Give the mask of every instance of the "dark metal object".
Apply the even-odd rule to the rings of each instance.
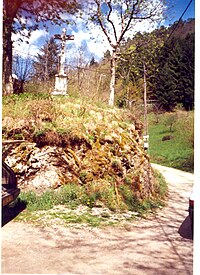
[[[17,198],[20,192],[20,190],[17,186],[17,181],[16,176],[12,169],[3,161],[2,162],[2,206],[6,206]]]
[[[20,190],[17,186],[17,179],[15,174],[13,170],[3,161],[7,155],[14,145],[25,142],[25,140],[4,140],[6,141],[2,141],[3,150],[2,155],[2,199],[2,205],[3,207],[14,201],[18,196],[20,192]]]

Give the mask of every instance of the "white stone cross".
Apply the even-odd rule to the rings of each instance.
[[[52,91],[52,95],[67,95],[67,76],[65,73],[65,57],[66,57],[65,53],[66,41],[69,40],[74,40],[74,36],[72,35],[67,35],[66,33],[66,29],[64,28],[61,35],[58,34],[53,36],[55,39],[59,39],[62,41],[61,46],[61,51],[59,57],[59,71],[57,75],[55,77],[55,88],[53,92]]]
[[[60,34],[54,35],[55,40],[56,39],[60,39],[62,41],[61,45],[61,49],[59,61],[59,75],[65,75],[64,69],[65,59],[66,55],[65,54],[66,41],[69,40],[74,40],[74,36],[72,35],[68,35],[66,34],[66,30],[64,27],[61,35],[58,35]]]

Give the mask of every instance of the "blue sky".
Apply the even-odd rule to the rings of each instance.
[[[78,50],[81,46],[89,59],[94,56],[97,61],[102,58],[104,53],[109,47],[108,43],[102,32],[97,27],[90,28],[90,32],[86,29],[84,25],[84,21],[76,18],[76,27],[72,26],[67,26],[67,30],[67,34],[73,34],[75,39],[72,41],[67,42],[67,48],[68,56],[78,57]],[[39,51],[39,50],[46,40],[56,33],[62,33],[62,27],[66,27],[66,26],[56,27],[51,27],[48,33],[43,29],[38,30],[33,32],[29,40],[29,44],[25,43],[14,43],[14,53],[26,56],[28,52],[30,55],[35,56]],[[191,0],[168,0],[168,5],[173,7],[169,9],[168,14],[168,19],[162,22],[163,25],[167,25],[171,24],[179,19],[182,14],[187,6]],[[184,16],[183,15],[183,20],[195,17],[195,0],[193,0]],[[138,26],[137,31],[142,31],[147,30],[148,26],[146,25]],[[17,34],[16,36],[12,36],[14,40],[17,40],[18,36]],[[153,28],[156,26],[150,26]]]
[[[171,0],[168,1],[174,6],[171,10],[172,16],[172,23],[180,18],[180,17],[190,2],[190,0]],[[189,18],[194,18],[195,16],[195,0],[192,0],[192,1],[189,7],[184,15],[182,19],[185,20]]]

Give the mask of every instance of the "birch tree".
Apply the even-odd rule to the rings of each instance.
[[[110,89],[109,106],[114,106],[115,88],[116,62],[120,55],[120,46],[124,39],[129,35],[133,36],[134,32],[137,27],[137,31],[140,26],[144,28],[143,24],[146,20],[148,26],[152,27],[156,24],[163,19],[165,9],[164,0],[90,0],[90,10],[91,18],[93,22],[99,25],[107,40],[111,48],[110,68],[111,72]]]

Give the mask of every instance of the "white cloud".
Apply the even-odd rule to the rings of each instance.
[[[89,32],[88,34],[85,30],[81,29],[77,32],[73,31],[72,34],[73,36],[74,34],[75,39],[74,41],[76,46],[79,47],[80,47],[83,41],[89,41],[90,39],[90,37]]]
[[[101,30],[96,26],[97,27],[94,26],[88,30],[85,26],[83,21],[82,20],[82,24],[80,20],[79,20],[76,31],[72,31],[72,35],[74,35],[74,46],[78,49],[84,43],[86,44],[88,49],[92,56],[93,54],[97,60],[98,58],[98,60],[102,58],[105,51],[110,47],[108,42]]]
[[[87,49],[90,53],[89,59],[92,56],[94,56],[96,60],[100,60],[104,55],[104,54],[110,47],[106,37],[105,36],[100,28],[100,27],[90,23],[86,15],[84,17],[80,18],[76,18],[76,20],[73,18],[76,23],[76,26],[72,25],[67,27],[67,30],[74,36],[73,49],[71,49],[71,52],[74,52],[83,45],[87,45]]]
[[[40,29],[42,30],[37,30],[32,32],[30,37],[29,39],[25,38],[22,34],[18,33],[19,34],[12,34],[13,48],[13,53],[16,54],[26,57],[27,55],[31,55],[32,57],[36,56],[39,51],[40,47],[38,43],[38,41],[40,38],[44,38],[48,36],[48,35],[47,31]],[[25,31],[25,34],[27,34],[27,31]],[[28,40],[28,44],[27,42]]]
[[[30,41],[31,44],[35,43],[39,38],[43,37],[47,37],[48,36],[48,32],[45,30],[35,30],[37,31],[32,32],[32,34],[29,41]]]
[[[87,50],[91,53],[90,56],[94,54],[95,59],[98,60],[102,58],[104,54],[107,50],[111,50],[109,43],[105,35],[99,26],[92,24],[88,19],[86,14],[81,18],[77,18],[73,15],[69,15],[71,20],[72,18],[76,25],[67,25],[67,32],[74,35],[74,40],[72,46],[68,46],[67,42],[67,50],[68,56],[73,57],[74,53],[83,45],[87,45]],[[14,51],[23,54],[27,54],[28,52],[32,55],[36,55],[39,51],[41,44],[41,42],[39,46],[39,41],[42,38],[47,38],[48,34],[45,30],[37,30],[32,32],[31,36],[29,40],[29,45],[24,41],[19,44],[14,42]],[[143,21],[135,23],[125,35],[126,40],[129,36],[131,39],[135,33],[139,31],[142,32],[147,31],[151,31],[157,27],[159,23],[148,20],[143,20]],[[113,21],[116,28],[118,38],[121,31],[121,25],[118,18],[117,13],[113,13],[111,18]],[[159,7],[159,0],[147,0],[153,5]],[[13,40],[16,41],[19,35],[13,35]],[[85,7],[89,10],[89,6]],[[52,33],[56,30],[52,29]],[[114,42],[113,37],[112,40]]]
[[[92,24],[88,19],[86,14],[83,19],[77,18],[76,21],[76,31],[74,31],[72,25],[72,33],[75,37],[74,43],[76,47],[80,47],[80,45],[84,42],[86,43],[89,50],[94,56],[98,59],[102,58],[104,54],[107,50],[111,50],[109,43],[105,35],[99,26]],[[132,38],[135,33],[139,31],[142,32],[147,31],[151,31],[159,26],[159,23],[163,21],[162,10],[166,7],[162,6],[159,0],[147,0],[147,7],[145,12],[148,13],[151,9],[152,11],[156,10],[154,17],[155,20],[142,20],[139,22],[138,20],[134,22],[129,30],[124,37],[126,40],[128,37]],[[116,12],[113,12],[110,18],[113,22],[116,29],[117,37],[119,37],[121,32],[121,26],[120,19]],[[111,42],[115,43],[113,30],[110,24],[108,24],[107,28],[110,27],[110,32]],[[92,6],[86,6],[88,12]],[[88,29],[86,29],[85,22],[87,22]]]

